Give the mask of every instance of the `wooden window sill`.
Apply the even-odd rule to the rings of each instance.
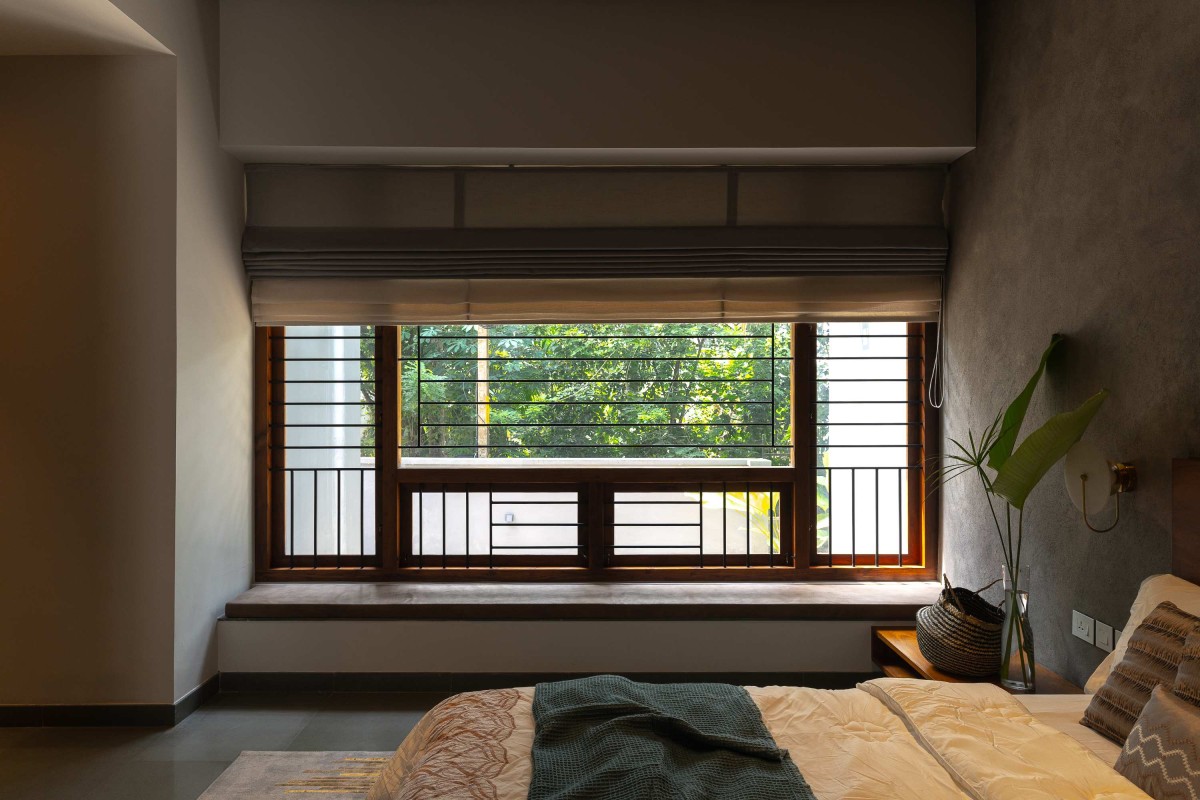
[[[586,620],[837,620],[912,621],[918,609],[935,601],[941,585],[933,581],[887,582],[742,583],[349,583],[259,583],[225,605],[227,619],[325,619]]]

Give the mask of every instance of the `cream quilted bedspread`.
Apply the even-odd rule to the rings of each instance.
[[[746,687],[778,745],[787,749],[819,800],[1072,800],[1147,800],[1147,796],[1071,738],[1037,721],[1025,708],[1000,689],[984,684],[956,684],[881,678],[854,689],[833,691],[790,687]],[[466,799],[475,800],[525,800],[531,776],[530,752],[533,738],[532,687],[467,693],[452,697],[429,712],[407,737],[368,796],[368,800]]]

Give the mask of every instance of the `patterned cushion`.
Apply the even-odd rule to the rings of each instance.
[[[1189,634],[1185,641],[1180,664],[1172,692],[1178,697],[1189,702],[1194,705],[1200,706],[1200,632]]]
[[[1157,800],[1200,800],[1200,709],[1177,698],[1165,686],[1157,686],[1132,729],[1114,768],[1126,778]]]
[[[1130,611],[1130,615],[1116,641],[1114,650],[1108,654],[1085,684],[1086,694],[1095,694],[1111,674],[1113,667],[1124,657],[1130,636],[1147,616],[1163,601],[1170,601],[1186,612],[1200,616],[1200,586],[1169,574],[1151,575],[1142,582]]]
[[[1118,743],[1124,743],[1155,687],[1159,685],[1172,686],[1175,682],[1185,642],[1189,634],[1200,629],[1200,618],[1184,612],[1172,603],[1163,601],[1147,616],[1130,637],[1125,655],[1113,670],[1104,685],[1097,691],[1080,722]]]

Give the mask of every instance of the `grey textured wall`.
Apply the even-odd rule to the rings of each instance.
[[[228,149],[260,153],[247,161],[274,161],[287,157],[286,147],[357,148],[355,161],[371,160],[371,148],[403,148],[410,164],[426,148],[497,148],[523,164],[530,149],[587,148],[959,148],[973,145],[973,5],[967,0],[757,0],[754,4],[732,0],[511,0],[502,4],[491,0],[226,0],[220,4],[221,142]]]
[[[983,425],[1018,391],[1052,332],[1061,331],[1071,337],[1030,412],[1034,425],[1106,386],[1113,394],[1087,434],[1107,455],[1136,462],[1142,479],[1116,530],[1100,535],[1086,531],[1068,500],[1058,466],[1030,498],[1026,561],[1035,564],[1033,611],[1039,660],[1076,681],[1084,680],[1104,653],[1069,635],[1072,607],[1120,627],[1142,577],[1170,569],[1170,458],[1200,455],[1200,89],[1200,5],[1192,0],[1094,2],[1090,0],[1009,0],[979,5],[979,148],[952,166],[950,207],[952,246],[948,323],[949,396],[945,416],[946,434],[956,437]],[[966,585],[986,583],[998,574],[999,551],[976,486],[961,482],[945,492],[946,566],[953,580]]]

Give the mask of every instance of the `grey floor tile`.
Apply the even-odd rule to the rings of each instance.
[[[299,751],[353,750],[382,751],[394,751],[415,724],[419,721],[421,714],[412,712],[326,712],[315,716],[289,745],[288,750]]]
[[[393,750],[425,712],[448,694],[442,693],[221,695],[172,729],[115,728],[0,728],[0,797],[4,800],[110,800],[195,800],[243,750]]]
[[[150,744],[138,754],[138,759],[165,761],[187,760],[192,761],[208,761],[233,760],[243,750],[285,750],[311,719],[311,713],[296,713],[283,716],[266,717],[242,712],[234,719],[226,715],[211,715],[187,720]]]
[[[348,693],[328,695],[320,711],[404,711],[422,714],[446,698],[453,695],[449,692],[406,692],[402,693]]]
[[[58,797],[88,797],[87,791],[105,772],[121,760],[102,749],[83,750],[64,748],[20,749],[14,748],[0,753],[0,796],[8,800],[24,800],[28,799],[51,800]]]
[[[166,762],[144,761],[128,761],[114,765],[95,781],[85,796],[90,800],[194,800],[232,763],[224,761],[180,761]]]

